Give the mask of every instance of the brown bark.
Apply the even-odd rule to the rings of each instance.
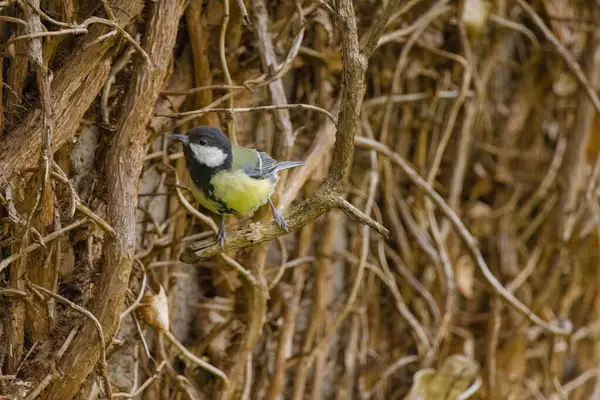
[[[92,306],[92,310],[99,320],[106,338],[110,338],[116,333],[132,266],[135,249],[135,209],[137,202],[137,184],[146,148],[147,134],[146,127],[157,98],[165,80],[175,41],[178,23],[182,12],[182,1],[173,0],[160,2],[151,6],[147,29],[143,46],[150,58],[150,66],[141,58],[137,60],[130,88],[124,103],[117,130],[113,135],[107,160],[107,182],[109,196],[107,214],[107,221],[117,232],[116,237],[108,239],[104,246],[104,263],[95,302]],[[89,345],[89,338],[95,337],[95,329],[92,323],[87,323],[82,329],[82,333],[74,341],[60,364],[63,374],[60,379],[55,380],[45,394],[47,399],[68,400],[74,396],[98,361],[99,355],[97,347]]]
[[[83,116],[101,89],[109,73],[112,53],[115,43],[115,36],[93,44],[99,37],[110,32],[111,28],[104,25],[94,24],[89,28],[89,32],[75,50],[65,58],[63,65],[59,70],[55,71],[50,90],[55,94],[49,106],[54,111],[55,127],[55,135],[52,142],[52,150],[55,151],[59,148],[76,133]],[[6,134],[0,141],[0,157],[3,161],[0,165],[0,181],[5,182],[23,170],[34,166],[38,158],[44,124],[41,107],[38,105],[31,110],[12,131]],[[115,23],[122,28],[141,11],[141,3],[137,0],[123,2],[117,1],[110,3],[114,8]],[[24,66],[14,68],[26,71]]]

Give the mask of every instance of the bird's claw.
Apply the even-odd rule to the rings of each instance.
[[[226,232],[224,231],[219,231],[217,234],[217,241],[221,247],[224,247],[224,245],[226,237]]]
[[[287,232],[289,233],[290,231],[288,226],[284,218],[274,205],[271,199],[269,199],[268,202],[270,206],[273,216],[273,218],[277,225]]]
[[[226,231],[224,217],[222,215],[219,228],[217,234],[217,241],[221,247],[224,247],[224,245],[226,237]]]
[[[283,216],[276,210],[273,213],[273,218],[277,225],[287,232],[290,232],[289,227]]]

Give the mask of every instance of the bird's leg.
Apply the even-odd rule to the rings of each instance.
[[[226,237],[225,218],[225,217],[224,213],[221,217],[219,229],[217,235],[217,239],[222,248],[223,248]]]
[[[289,232],[289,228],[283,216],[281,215],[272,202],[273,201],[269,198],[268,202],[270,206],[273,216],[274,221],[276,222],[278,226],[279,226],[287,232]]]

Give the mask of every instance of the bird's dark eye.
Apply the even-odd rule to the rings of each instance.
[[[198,141],[199,145],[204,146],[208,145],[207,144],[207,141],[203,139],[201,139]]]

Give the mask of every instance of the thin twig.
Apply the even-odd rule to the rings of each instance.
[[[116,232],[110,225],[81,202],[76,202],[76,209],[87,217],[102,229],[110,235],[114,237],[116,234]]]
[[[241,400],[249,400],[250,398],[253,378],[253,374],[252,365],[253,367],[252,358],[252,353],[248,353],[247,363],[245,381],[244,388],[243,392],[241,396]]]
[[[57,163],[53,160],[53,168],[57,171],[52,173],[52,176],[56,178],[67,186],[71,193],[71,197],[72,211],[70,212],[71,217],[75,209],[82,213],[95,223],[102,229],[110,235],[114,237],[116,232],[108,223],[82,203],[72,183],[64,172]]]
[[[538,202],[546,197],[550,188],[555,181],[560,167],[562,163],[566,147],[567,141],[563,136],[560,136],[558,140],[556,148],[546,174],[535,191],[518,211],[516,215],[516,221],[522,220],[523,221],[527,218]]]
[[[363,277],[366,266],[370,246],[369,233],[369,226],[365,224],[361,226],[360,233],[362,242],[360,249],[360,256],[357,268],[356,275],[347,300],[343,309],[331,326],[329,326],[325,335],[321,342],[314,346],[308,357],[310,363],[314,362],[316,357],[329,342],[349,314],[358,296],[361,287],[363,283]],[[367,201],[364,207],[365,209],[364,216],[368,218],[373,209],[375,193],[379,180],[379,176],[376,158],[373,153],[371,163],[371,170],[369,174],[369,185]],[[347,7],[352,10],[351,2]],[[427,338],[423,339],[427,342]]]
[[[562,389],[567,396],[573,391],[588,382],[590,379],[597,378],[600,369],[596,368],[595,369],[591,369],[584,372],[570,381],[564,384]]]
[[[299,109],[316,111],[326,116],[335,124],[337,124],[337,119],[328,111],[316,106],[305,104],[284,104],[280,105],[272,105],[241,108],[208,108],[208,106],[201,109],[176,113],[156,113],[153,115],[170,118],[178,118],[182,117],[195,116],[210,112],[223,112],[233,114],[260,111],[267,111],[281,109]]]
[[[274,75],[269,86],[269,90],[272,103],[278,106],[285,106],[288,102],[281,78],[287,71],[297,54],[305,33],[304,18],[301,7],[297,6],[302,26],[286,59],[278,71],[274,71],[278,64],[274,43],[269,32],[268,23],[269,21],[267,8],[267,4],[265,0],[252,0],[252,12],[256,36],[258,40],[258,45],[263,69],[267,75]],[[289,112],[286,108],[275,108],[273,114],[277,126],[283,137],[283,145],[278,156],[289,158],[295,139],[291,120]]]
[[[27,24],[24,20],[14,17],[4,15],[0,15],[0,21],[10,22],[22,25],[26,25]]]
[[[137,316],[134,312],[132,316],[137,331],[141,340],[146,354],[149,359],[153,360],[150,350],[143,331],[141,327],[141,325]]]
[[[446,99],[444,100],[454,99],[458,97],[460,93],[454,90],[441,90],[436,93],[419,92],[415,93],[399,94],[388,96],[381,96],[365,100],[362,106],[364,112],[373,107],[385,105],[389,102],[394,104],[416,102],[429,99],[436,95],[440,99]],[[469,91],[467,94],[467,98],[473,97],[473,93]]]
[[[126,316],[137,308],[140,304],[144,294],[147,281],[147,275],[145,271],[145,267],[139,259],[140,258],[135,258],[136,262],[140,265],[143,273],[143,277],[142,282],[140,285],[140,290],[135,300],[126,310],[122,312],[120,318],[121,320]]]
[[[385,254],[390,258],[394,265],[397,272],[412,289],[423,298],[428,305],[435,322],[441,321],[441,314],[434,297],[427,289],[414,275],[407,267],[400,256],[387,244],[384,246]],[[385,260],[380,255],[380,264],[384,265]]]
[[[445,313],[434,339],[434,345],[437,349],[450,332],[456,309],[457,298],[456,287],[454,277],[454,270],[447,250],[443,240],[441,232],[434,214],[433,206],[430,201],[427,201],[427,206],[432,235],[437,245],[444,274],[444,280],[446,291]]]
[[[377,255],[379,260],[379,264],[384,276],[388,279],[384,280],[389,288],[395,300],[395,305],[399,312],[407,323],[412,329],[416,337],[418,350],[422,358],[429,357],[430,353],[435,350],[432,346],[428,333],[424,327],[410,310],[403,298],[395,278],[390,269],[387,261],[385,257],[385,248],[384,243],[380,240],[378,243],[378,250]]]
[[[428,46],[423,46],[428,50],[434,53],[448,58],[459,63],[463,69],[463,76],[461,85],[459,95],[452,107],[447,120],[444,124],[444,131],[436,149],[435,156],[427,176],[427,182],[432,186],[436,177],[446,148],[448,144],[460,111],[465,101],[471,83],[472,75],[471,68],[467,61],[464,57]]]
[[[166,364],[166,361],[163,360],[157,368],[155,373],[142,384],[135,392],[131,393],[119,393],[113,394],[113,398],[125,398],[129,399],[134,398],[138,396],[153,382],[160,377],[163,368]]]
[[[191,353],[187,348],[180,343],[170,331],[163,331],[162,334],[172,343],[178,348],[185,357],[196,364],[201,368],[222,379],[225,385],[228,387],[231,385],[229,379],[224,372]]]
[[[473,383],[464,391],[457,397],[457,400],[466,400],[470,398],[476,393],[478,392],[482,385],[482,380],[480,376],[477,376],[477,377]]]
[[[240,9],[242,16],[242,21],[244,25],[248,25],[250,22],[250,20],[248,16],[248,13],[245,6],[244,1],[245,0],[237,0],[238,5]]]
[[[60,360],[68,348],[75,337],[78,331],[78,328],[73,328],[69,333],[66,340],[65,341],[59,350],[56,354],[56,360]]]
[[[161,95],[165,96],[186,95],[197,93],[203,91],[219,89],[226,90],[240,90],[248,88],[243,85],[226,85],[214,84],[212,85],[208,85],[196,87],[189,89],[185,90],[165,91],[161,92]]]
[[[53,369],[52,372],[48,373],[40,382],[37,386],[29,395],[26,399],[27,400],[33,400],[37,398],[47,386],[51,383],[54,378],[54,377],[58,375],[57,369]]]
[[[371,28],[371,31],[366,42],[364,46],[361,50],[361,52],[366,58],[370,58],[375,49],[386,26],[390,18],[400,2],[399,0],[391,0],[387,2],[385,8],[381,12],[378,18]]]
[[[47,235],[43,239],[44,243],[48,243],[56,239],[66,233],[78,227],[83,225],[89,221],[87,218],[82,218],[69,225],[68,225],[61,229],[53,232]],[[38,249],[42,247],[39,243],[35,243],[30,245],[25,248],[19,253],[13,254],[0,262],[0,272],[13,262],[21,258],[27,254]]]
[[[134,47],[144,60],[147,66],[153,66],[153,65],[148,54],[136,40],[126,31],[115,22],[101,18],[95,17],[91,17],[86,20],[81,24],[86,26],[93,23],[103,24],[111,27],[117,30],[125,39],[128,42]]]
[[[371,398],[380,388],[384,384],[387,379],[401,368],[409,364],[419,361],[419,356],[403,356],[394,362],[386,368],[378,379],[372,387],[365,394],[365,400]]]
[[[338,208],[350,217],[359,222],[368,226],[372,229],[377,232],[385,238],[389,238],[390,233],[388,229],[383,226],[373,219],[371,218],[355,207],[349,202],[341,197],[338,201],[337,209]]]
[[[8,40],[4,46],[8,47],[19,41],[24,40],[28,40],[46,37],[57,36],[72,34],[83,34],[89,31],[85,28],[75,28],[71,29],[68,29],[57,31],[40,32],[18,36],[12,38]]]

